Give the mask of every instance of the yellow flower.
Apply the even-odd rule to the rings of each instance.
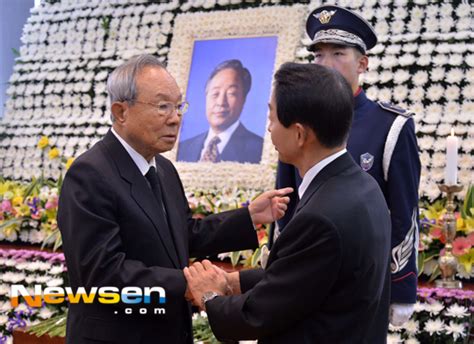
[[[471,248],[469,252],[459,257],[458,258],[459,263],[462,264],[467,272],[471,272],[472,266],[474,263],[474,248]]]
[[[23,197],[21,196],[16,196],[12,199],[12,203],[14,207],[19,206],[23,203]]]
[[[22,204],[19,206],[14,208],[19,216],[23,216],[23,217],[31,215],[30,214],[30,207],[26,204]]]
[[[42,136],[40,140],[39,139],[37,146],[39,147],[37,148],[43,149],[49,145],[49,138],[46,136]]]
[[[49,152],[48,155],[51,160],[56,158],[60,155],[60,151],[56,148],[52,148]]]
[[[66,170],[68,170],[72,164],[74,162],[75,158],[69,158],[66,163],[65,168],[66,166]]]
[[[14,223],[4,228],[3,231],[4,235],[7,237],[11,236],[13,233],[14,232],[18,231],[19,227],[20,226],[16,223]]]

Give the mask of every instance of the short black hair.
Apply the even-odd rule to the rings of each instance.
[[[232,69],[236,71],[240,78],[243,86],[244,95],[247,96],[248,92],[250,91],[252,79],[251,81],[251,75],[248,69],[244,67],[241,61],[236,59],[232,59],[224,61],[217,65],[211,73],[206,83],[206,92],[207,94],[209,84],[216,74],[225,69]]]
[[[274,78],[274,94],[278,119],[285,128],[294,123],[300,123],[309,127],[313,130],[322,145],[328,148],[333,148],[341,145],[347,141],[352,122],[354,98],[351,87],[342,75],[335,70],[320,65],[314,64],[285,63],[277,71]]]

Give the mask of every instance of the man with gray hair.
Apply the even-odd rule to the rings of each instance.
[[[67,343],[192,343],[191,310],[186,298],[190,297],[182,270],[188,263],[190,256],[200,256],[257,247],[258,243],[253,225],[272,222],[283,216],[288,198],[283,196],[293,189],[270,191],[261,195],[246,208],[210,216],[202,220],[193,219],[178,175],[172,163],[159,154],[173,149],[182,117],[187,106],[174,79],[157,59],[150,55],[141,55],[130,60],[113,71],[108,80],[113,126],[104,138],[76,160],[66,174],[59,201],[58,223],[62,236],[70,284],[75,295],[83,288],[94,296],[94,288],[99,288],[97,298],[79,303],[70,298],[67,328]]]
[[[241,61],[235,59],[224,61],[215,67],[206,83],[206,115],[210,126],[208,131],[180,142],[177,160],[191,162],[212,162],[229,161],[255,163],[260,163],[263,145],[263,139],[249,130],[241,123],[240,118],[246,99],[251,87],[251,76],[249,70],[242,65]]]

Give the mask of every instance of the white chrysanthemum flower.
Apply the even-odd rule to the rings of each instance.
[[[6,324],[8,322],[9,318],[7,315],[0,315],[0,326],[2,326]]]
[[[474,102],[470,101],[466,101],[462,103],[461,108],[461,112],[464,113],[468,114],[470,116],[474,115]]]
[[[461,65],[464,61],[464,59],[462,55],[460,54],[453,54],[449,56],[449,60],[448,64],[453,66],[457,66]]]
[[[422,166],[428,166],[428,165],[430,162],[431,158],[428,152],[424,151],[420,154],[420,161]],[[420,235],[422,234],[421,232]]]
[[[452,336],[455,341],[459,338],[461,338],[465,337],[467,329],[465,325],[457,323],[453,321],[450,321],[449,325],[445,325],[445,329],[447,334]]]
[[[445,310],[444,314],[449,317],[460,318],[466,317],[469,316],[469,312],[467,308],[458,304],[454,303]]]
[[[447,82],[451,84],[455,84],[460,82],[465,78],[464,74],[462,70],[458,68],[453,68],[448,72],[446,74],[446,82]]]
[[[397,84],[401,84],[407,81],[410,77],[410,76],[409,72],[404,69],[398,69],[394,74],[394,82]]]
[[[429,333],[430,335],[439,334],[443,334],[441,333],[445,331],[445,326],[444,322],[441,319],[438,318],[434,319],[428,319],[425,324],[424,329],[424,331]]]
[[[426,97],[431,100],[433,101],[437,101],[438,100],[442,97],[444,93],[444,89],[441,85],[437,84],[433,84],[433,85],[429,87],[426,93]]]
[[[389,333],[387,336],[387,344],[398,344],[403,343],[403,341],[400,335],[400,334],[396,333],[398,334]]]
[[[407,98],[408,94],[408,90],[406,86],[400,85],[398,86],[396,86],[393,91],[393,97],[396,102],[399,103],[403,101]]]
[[[408,95],[408,97],[411,101],[415,102],[419,102],[423,100],[425,92],[423,87],[416,87],[412,89],[411,89]]]
[[[403,20],[396,20],[392,22],[390,26],[392,35],[393,34],[399,34],[403,33],[405,26],[405,24]]]
[[[385,52],[387,54],[391,54],[395,55],[400,53],[401,49],[401,45],[397,44],[393,44],[386,47]]]
[[[403,326],[403,327],[409,335],[416,335],[419,331],[419,322],[415,320],[411,320],[410,318],[410,320],[406,322]]]
[[[444,96],[447,100],[452,101],[458,100],[460,95],[460,91],[458,86],[452,85],[448,87],[447,88],[445,91]]]
[[[457,101],[451,101],[447,103],[446,103],[444,107],[444,115],[457,115],[460,111],[460,107]]]
[[[412,18],[420,19],[424,18],[424,11],[421,7],[417,6],[413,7],[410,12]]]
[[[389,28],[389,27],[388,23],[384,20],[378,20],[377,23],[374,28],[378,35],[382,36],[388,34]],[[384,16],[383,18],[385,18]]]
[[[50,269],[49,274],[55,275],[60,274],[64,271],[64,267],[59,265],[55,265],[57,266],[54,266]]]
[[[427,18],[424,23],[424,26],[427,32],[437,32],[439,28],[439,22],[438,18],[434,18],[430,17],[432,18]]]
[[[445,123],[442,123],[438,126],[437,131],[438,137],[442,136],[446,136],[450,134],[452,127],[452,126]]]
[[[463,88],[463,90],[462,94],[465,100],[470,100],[474,99],[474,84],[472,83],[469,84]]]
[[[429,305],[429,307],[428,312],[432,315],[439,315],[444,308],[445,308],[443,304],[438,301],[435,301]]]
[[[428,73],[424,71],[421,70],[417,72],[413,76],[411,80],[415,86],[425,86],[425,85],[428,81]]]
[[[46,283],[48,287],[53,287],[62,286],[64,284],[64,280],[61,278],[54,278],[52,279],[51,279]]]
[[[377,99],[378,92],[378,88],[374,86],[371,86],[373,87],[369,87],[366,91],[366,94],[369,99]]]
[[[447,65],[449,64],[448,60],[448,56],[443,54],[437,54],[432,57],[433,64],[436,66],[440,66]]]
[[[386,83],[393,79],[393,73],[389,71],[385,70],[380,73],[379,78],[380,83]]]
[[[57,312],[53,311],[47,307],[43,307],[38,314],[39,317],[43,319],[48,319],[52,317],[52,316]]]
[[[442,167],[445,165],[446,159],[444,152],[443,153],[439,152],[437,152],[432,155],[431,164],[432,167]],[[433,261],[436,263],[436,261],[432,260]]]
[[[391,89],[387,88],[383,88],[379,90],[378,99],[382,101],[390,101],[392,96],[392,92]]]
[[[404,344],[420,344],[420,343],[415,337],[411,337],[407,339],[405,339]]]

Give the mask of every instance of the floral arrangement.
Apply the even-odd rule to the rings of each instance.
[[[39,323],[56,315],[62,314],[66,311],[66,307],[61,305],[44,305],[40,308],[31,308],[25,303],[20,303],[17,307],[13,308],[9,299],[10,288],[12,284],[22,284],[30,288],[34,285],[39,284],[43,286],[62,286],[66,283],[67,277],[64,255],[59,253],[52,253],[39,251],[25,250],[8,250],[0,249],[0,343],[6,343],[11,341],[11,332],[17,328],[22,328]]]
[[[251,200],[259,195],[262,191],[234,188],[223,193],[216,191],[210,193],[199,191],[187,193],[187,197],[191,209],[195,217],[204,217],[208,215],[247,206]],[[268,242],[268,238],[269,226],[263,225],[259,225],[257,229],[257,233],[260,246],[255,251],[251,250],[239,251],[220,254],[217,256],[222,260],[229,259],[234,267],[239,264],[245,267],[255,267],[259,265],[262,252],[260,248]]]
[[[443,249],[446,239],[443,232],[445,210],[444,200],[438,200],[432,204],[428,205],[421,209],[420,220],[421,224],[418,261],[419,273],[430,277],[430,281],[436,279],[440,274],[438,263],[439,256],[443,253]],[[455,213],[457,230],[456,237],[453,242],[453,255],[457,257],[458,261],[458,277],[466,279],[474,278],[474,186],[468,187],[464,200],[464,204],[460,205],[460,211]]]
[[[469,334],[474,322],[474,291],[467,291],[456,289],[430,288],[420,288],[418,291],[418,300],[416,304],[414,313],[410,320],[400,327],[395,327],[390,324],[388,339],[388,343],[403,343],[407,344],[428,343],[440,343],[447,344],[464,343]]]
[[[272,10],[294,6],[294,1],[278,0],[210,0],[171,1],[160,3],[143,0],[107,0],[101,1],[49,0],[33,10],[24,28],[20,53],[9,81],[8,97],[4,119],[0,123],[0,168],[4,178],[27,180],[39,177],[42,169],[46,178],[59,178],[58,161],[49,159],[36,149],[36,143],[42,135],[49,136],[50,142],[67,156],[77,156],[90,147],[106,133],[110,125],[106,88],[106,78],[111,70],[133,55],[140,53],[152,53],[163,61],[173,63],[169,55],[176,20],[180,14],[213,12],[228,13],[251,8],[261,9],[263,18],[272,17]],[[423,0],[408,1],[336,0],[335,4],[348,7],[361,13],[374,27],[379,37],[379,43],[370,52],[369,71],[364,75],[363,86],[371,99],[389,101],[414,111],[422,164],[421,195],[432,202],[441,195],[436,185],[444,179],[444,139],[453,127],[456,134],[461,137],[459,181],[466,186],[471,180],[473,171],[472,156],[474,152],[474,101],[474,47],[469,43],[473,36],[471,28],[472,7],[467,2],[457,1],[452,3]],[[293,60],[310,61],[312,57],[303,45],[308,42],[308,37],[292,37],[297,42]],[[186,190],[207,189],[201,182],[208,182],[191,178],[185,184]],[[237,28],[246,25],[246,16],[236,16],[233,22]],[[307,13],[321,4],[322,0],[316,0],[304,5]],[[193,167],[184,165],[178,171],[192,175]],[[256,188],[270,181],[266,177]],[[222,31],[220,27],[215,27],[216,32]],[[304,28],[303,15],[300,24]],[[242,185],[254,179],[248,178]]]
[[[59,176],[57,181],[49,180],[45,179],[43,170],[38,179],[33,178],[32,182],[27,184],[0,179],[0,241],[6,241],[13,242],[18,240],[24,242],[35,244],[53,245],[56,250],[62,243],[61,237],[59,233],[56,220],[58,201],[58,196],[62,181],[62,173],[68,169],[74,160],[74,158],[66,158],[62,156],[58,148],[50,145],[50,141],[48,137],[44,136],[38,141],[37,146],[42,154],[47,154],[50,160],[57,160],[61,163],[58,168]]]

